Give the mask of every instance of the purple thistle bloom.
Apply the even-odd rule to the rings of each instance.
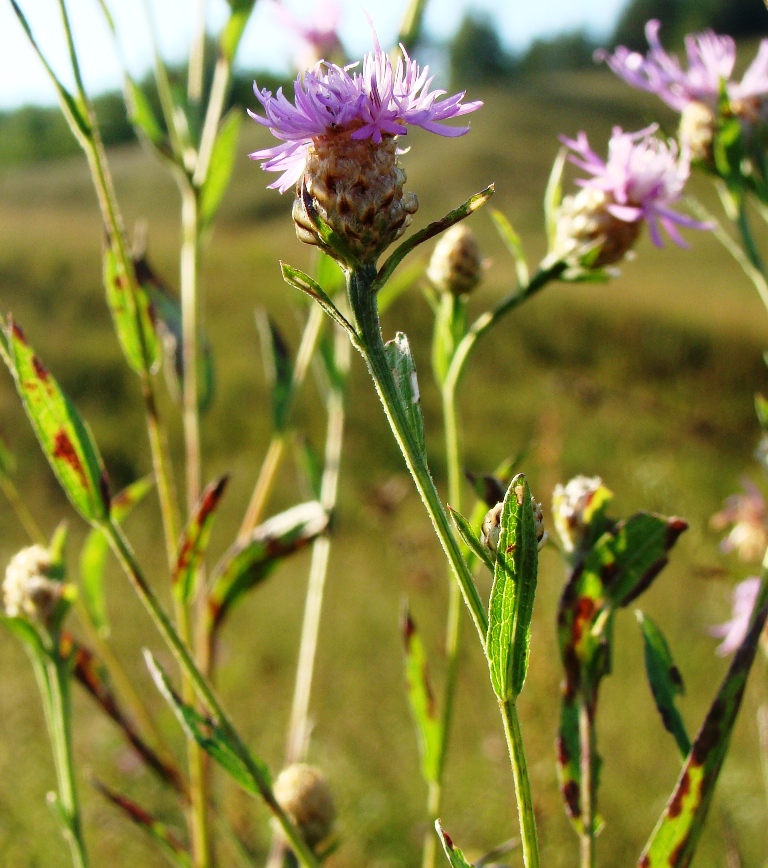
[[[681,112],[692,102],[702,102],[714,110],[717,106],[723,85],[731,102],[755,99],[768,94],[768,40],[762,40],[757,55],[739,83],[731,80],[736,57],[735,43],[731,37],[717,34],[710,30],[685,37],[685,43],[689,69],[684,70],[676,56],[668,54],[663,48],[659,39],[660,22],[654,19],[647,22],[645,30],[650,49],[645,57],[621,45],[611,54],[605,51],[596,52],[596,59],[605,61],[614,72],[634,87],[654,93],[675,110]]]
[[[756,577],[750,577],[736,585],[733,591],[732,604],[732,617],[728,622],[708,628],[710,635],[723,640],[715,651],[720,656],[726,656],[736,651],[743,641],[747,633],[760,586],[760,579]]]
[[[576,182],[580,187],[601,191],[609,197],[605,208],[611,215],[622,222],[635,223],[644,220],[648,223],[653,243],[659,247],[663,246],[659,225],[663,227],[674,242],[682,247],[688,246],[678,232],[676,226],[709,230],[710,225],[693,219],[672,209],[672,204],[679,200],[690,173],[690,161],[686,152],[679,153],[676,142],[665,142],[653,136],[658,126],[652,125],[638,132],[625,134],[619,127],[614,127],[608,147],[608,158],[604,162],[590,147],[586,135],[582,130],[574,141],[562,136],[561,141],[575,153],[569,157],[570,161],[593,176]]]
[[[458,136],[466,134],[470,127],[443,127],[443,121],[477,110],[483,103],[479,101],[462,104],[464,92],[441,100],[446,91],[429,89],[433,80],[428,74],[428,67],[420,68],[401,46],[402,55],[394,70],[389,58],[376,43],[375,50],[364,57],[361,71],[355,70],[356,64],[344,68],[322,61],[296,79],[294,104],[290,102],[279,88],[275,97],[269,90],[259,90],[254,82],[254,91],[265,112],[264,117],[249,111],[252,118],[269,129],[282,143],[250,154],[251,159],[260,160],[263,170],[282,172],[280,178],[269,186],[284,192],[296,183],[303,174],[308,151],[315,139],[347,133],[352,140],[370,139],[378,145],[386,135],[392,137],[407,134],[407,125],[416,126],[443,136]]]

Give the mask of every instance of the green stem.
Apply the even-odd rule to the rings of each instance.
[[[47,546],[47,540],[20,495],[14,483],[7,477],[0,473],[0,487],[17,517],[32,541],[43,546]]]
[[[514,701],[499,702],[509,754],[513,771],[515,791],[517,800],[524,865],[528,868],[540,868],[535,815],[526,758],[516,705]]]
[[[586,699],[582,697],[579,704],[580,769],[581,777],[581,794],[582,798],[581,811],[583,830],[580,834],[581,847],[580,851],[581,859],[580,864],[582,868],[595,868],[596,862],[595,836],[596,790],[593,772],[595,751],[595,735],[593,719]]]
[[[196,693],[223,732],[259,790],[262,797],[276,818],[301,864],[307,868],[318,868],[318,861],[307,845],[301,833],[277,802],[270,786],[244,744],[209,683],[197,667],[188,649],[179,636],[148,584],[131,549],[117,524],[109,523],[102,528],[131,583],[179,665],[194,687]]]
[[[381,333],[375,295],[370,289],[376,276],[375,267],[370,266],[352,270],[348,275],[348,291],[359,334],[359,343],[394,435],[456,577],[478,633],[485,654],[488,618],[469,569],[454,535],[414,433],[411,427],[388,361]],[[507,702],[500,704],[512,764],[526,868],[539,868],[537,839],[530,785],[515,704]]]
[[[60,659],[48,658],[41,666],[45,667],[44,679],[47,683],[48,717],[51,742],[58,783],[58,799],[66,817],[66,827],[64,834],[70,848],[73,866],[77,868],[86,868],[88,861],[82,834],[82,829],[71,750],[71,728],[70,675],[68,664]]]
[[[182,193],[182,239],[180,275],[182,318],[183,412],[186,464],[186,498],[188,515],[192,515],[200,495],[202,478],[197,385],[198,260],[199,249],[198,226],[198,202],[196,190],[189,184],[185,184]]]

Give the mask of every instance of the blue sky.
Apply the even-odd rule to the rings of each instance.
[[[532,38],[582,27],[599,36],[607,33],[626,0],[429,0],[426,22],[430,35],[444,39],[453,33],[468,8],[489,14],[498,27],[502,39],[509,48],[523,48]],[[0,0],[0,108],[7,108],[29,102],[54,103],[56,99],[50,83],[29,46],[7,0]],[[120,73],[113,44],[101,17],[96,0],[67,0],[86,84],[91,93],[120,86]],[[259,0],[242,44],[239,59],[242,67],[288,69],[292,57],[290,35],[281,30],[268,0]],[[343,7],[342,39],[351,53],[358,54],[370,49],[371,37],[364,9],[370,13],[383,45],[392,44],[408,0],[388,0],[387,4],[370,0],[340,0]],[[107,0],[117,25],[127,64],[132,73],[140,75],[150,64],[150,48],[143,0]],[[197,0],[150,0],[164,55],[171,60],[180,60],[188,50]],[[69,79],[66,48],[61,28],[57,0],[18,0],[45,54],[65,81]],[[223,21],[227,8],[225,0],[208,0],[208,27],[214,29]],[[319,0],[283,0],[299,18],[311,17]]]

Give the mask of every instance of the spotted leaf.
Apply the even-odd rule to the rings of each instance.
[[[405,671],[408,697],[417,732],[423,778],[428,783],[436,782],[439,776],[441,737],[441,724],[430,683],[425,651],[415,623],[406,606],[402,621],[402,629],[405,646]]]

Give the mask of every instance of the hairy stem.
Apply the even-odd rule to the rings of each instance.
[[[516,705],[514,701],[499,702],[513,772],[516,797],[517,802],[524,864],[527,868],[540,868],[535,815],[526,758]]]

